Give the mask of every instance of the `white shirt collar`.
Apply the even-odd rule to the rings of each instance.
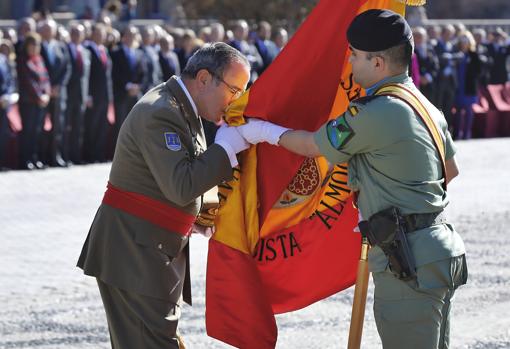
[[[186,95],[194,111],[196,116],[198,117],[198,111],[196,105],[193,100],[188,90],[180,77],[177,77],[176,79],[178,83],[181,87]]]

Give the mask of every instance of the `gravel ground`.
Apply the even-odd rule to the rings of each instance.
[[[93,216],[104,191],[109,165],[91,165],[32,172],[0,172],[0,348],[45,348],[60,349],[110,348],[105,316],[94,279],[84,276],[75,264]],[[458,291],[453,312],[452,348],[489,349],[510,348],[510,258],[507,252],[510,248],[510,192],[508,183],[510,167],[510,138],[458,142],[458,159],[462,173],[449,187],[452,202],[448,209],[451,219],[466,242],[470,275],[469,284]],[[278,316],[279,338],[277,348],[346,348],[353,289],[352,288],[301,310]],[[206,336],[204,317],[205,273],[207,240],[199,236],[192,239],[192,271],[194,307],[184,307],[181,329],[189,348],[231,348]],[[367,309],[362,348],[380,348],[371,308],[373,301],[373,288],[369,287]]]

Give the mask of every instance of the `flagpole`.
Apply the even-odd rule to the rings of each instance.
[[[350,327],[348,343],[348,349],[360,349],[364,320],[368,284],[369,273],[368,268],[368,254],[369,246],[367,238],[364,237],[362,241],[361,253],[358,265],[357,277],[354,294]]]

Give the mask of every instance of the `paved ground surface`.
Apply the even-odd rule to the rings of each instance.
[[[40,349],[109,348],[109,343],[105,318],[93,278],[83,276],[75,264],[88,228],[104,191],[109,165],[92,165],[61,169],[51,169],[35,172],[0,172],[0,348],[36,348]],[[450,217],[464,237],[469,255],[470,281],[457,295],[452,333],[452,348],[493,349],[510,348],[510,230],[510,152],[510,138],[459,142],[458,158],[462,173],[449,188],[452,200],[449,210]],[[277,348],[346,348],[352,293],[350,289],[302,310],[278,317],[279,337]],[[193,287],[195,305],[184,309],[181,329],[190,348],[230,348],[205,335],[204,306],[205,264],[207,249],[207,239],[194,236],[192,243],[192,265]],[[369,289],[366,322],[362,348],[380,348],[371,310],[374,295]]]

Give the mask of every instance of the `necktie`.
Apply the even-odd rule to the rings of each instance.
[[[127,48],[126,46],[126,50],[125,50],[129,65],[132,71],[134,68],[136,63],[135,60],[135,56],[134,52],[131,48]]]
[[[108,66],[107,65],[107,56],[105,50],[103,46],[98,46],[99,53],[99,57],[104,67]]]
[[[49,42],[48,41],[45,45],[47,56],[49,62],[51,66],[53,66],[55,62],[55,58],[54,45],[53,45]]]
[[[166,60],[168,65],[171,68],[169,69],[175,73],[175,67],[174,62],[171,58],[171,55],[170,54],[166,54],[165,57]]]
[[[76,48],[76,62],[78,70],[82,75],[83,71],[83,64],[82,49],[81,45],[78,45],[74,48]]]

